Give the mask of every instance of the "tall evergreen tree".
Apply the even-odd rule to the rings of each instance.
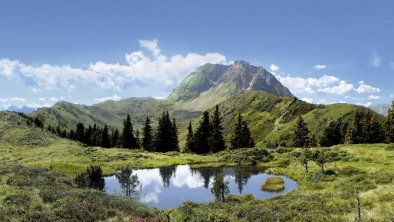
[[[384,133],[384,129],[382,125],[379,121],[376,113],[373,113],[369,122],[369,142],[372,143],[380,143],[384,141],[385,137]]]
[[[108,128],[107,125],[105,125],[103,131],[102,129],[101,140],[101,146],[105,148],[107,148],[111,147],[111,144],[108,132]]]
[[[194,139],[193,128],[192,130],[192,125],[191,121],[189,121],[188,132],[186,139],[186,152],[190,152],[194,150],[195,143]]]
[[[216,152],[221,151],[225,149],[225,144],[223,136],[223,129],[221,125],[221,118],[218,105],[216,105],[215,108],[213,115],[211,119],[212,131],[212,140],[211,148],[212,152]]]
[[[173,118],[171,129],[171,150],[176,151],[180,150],[179,149],[178,132],[176,121],[176,120],[177,119]]]
[[[175,151],[179,150],[178,143],[176,124],[176,122],[171,122],[168,111],[164,112],[159,120],[158,126],[155,137],[155,149],[162,152]]]
[[[209,140],[212,133],[212,128],[210,123],[209,114],[206,110],[203,114],[203,116],[199,126],[196,131],[194,136],[195,142],[195,146],[194,146],[192,151],[199,154],[208,153],[210,150],[210,144]]]
[[[93,132],[93,128],[89,125],[88,129],[85,130],[84,143],[90,146],[92,145],[92,140],[91,142]]]
[[[76,134],[75,136],[76,140],[81,141],[79,142],[84,142],[85,128],[83,124],[82,123],[78,123],[76,127]]]
[[[140,148],[141,146],[140,133],[138,128],[136,131],[135,139],[136,139],[137,148]]]
[[[152,131],[151,122],[149,118],[150,117],[146,117],[146,119],[144,125],[142,134],[143,134],[142,146],[145,150],[149,151],[153,151],[154,150],[153,143],[153,136]]]
[[[112,132],[111,141],[112,148],[113,147],[117,147],[119,144],[119,131],[117,128],[116,130]]]
[[[364,118],[364,114],[361,110],[357,110],[354,117],[352,122],[348,126],[345,138],[345,143],[350,144],[356,144],[363,143],[365,140],[364,129],[363,123],[365,123]]]
[[[130,148],[135,148],[137,147],[136,140],[133,133],[133,128],[130,117],[128,114],[123,124],[122,141],[122,147],[132,149]]]
[[[338,144],[339,144],[342,142],[342,138],[341,133],[340,124],[331,120],[325,125],[325,126],[322,131],[322,133],[320,136],[319,143],[321,146],[328,147]]]
[[[305,147],[308,145],[309,141],[309,131],[306,124],[301,116],[298,116],[296,123],[292,131],[292,145],[295,147]]]
[[[386,135],[386,139],[388,143],[394,143],[394,101],[393,99],[392,104],[388,112],[388,114],[385,126]]]
[[[240,113],[239,112],[237,119],[237,120],[231,141],[231,147],[232,149],[248,147],[249,148],[254,147],[254,142],[247,124],[243,119]]]

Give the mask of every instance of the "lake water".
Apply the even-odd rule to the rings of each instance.
[[[220,171],[224,172],[225,178],[229,183],[230,194],[252,194],[257,199],[269,199],[286,193],[298,187],[297,182],[284,176],[279,176],[283,178],[285,182],[285,190],[278,192],[272,192],[262,191],[260,188],[267,178],[274,175],[264,173],[264,169],[252,166],[215,168],[192,168],[187,165],[180,165],[176,166],[148,169],[125,169],[112,176],[105,177],[105,185],[107,193],[113,195],[123,195],[138,199],[146,205],[160,209],[173,208],[180,206],[182,203],[187,201],[200,203],[214,201],[215,199],[211,191],[211,187],[215,174]]]

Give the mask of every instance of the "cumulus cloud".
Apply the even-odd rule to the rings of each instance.
[[[376,93],[380,92],[380,89],[376,87],[374,87],[370,85],[365,84],[364,81],[360,81],[359,83],[359,87],[354,89],[356,90],[355,91],[359,93]]]
[[[26,102],[26,99],[19,97],[11,97],[7,98],[0,98],[0,102],[4,103],[11,102],[22,102],[22,103]]]
[[[133,85],[145,85],[155,81],[168,85],[173,85],[180,82],[185,76],[200,66],[207,63],[226,63],[226,56],[215,52],[203,54],[189,53],[185,55],[177,54],[169,57],[161,53],[157,40],[139,40],[139,44],[141,50],[125,54],[125,59],[124,63],[107,63],[103,61],[98,61],[85,68],[76,68],[69,65],[59,65],[43,64],[39,66],[33,66],[25,64],[17,60],[11,60],[7,58],[0,59],[0,74],[10,79],[26,79],[35,84],[36,86],[32,91],[36,94],[44,90],[59,89],[64,89],[70,91],[74,89],[78,83],[93,84],[103,89],[114,89],[121,90],[129,87]],[[148,56],[145,52],[151,53]]]
[[[381,62],[381,58],[377,52],[373,52],[371,58],[370,57],[370,61],[369,65],[372,67],[376,68],[380,67]]]
[[[356,105],[368,107],[369,107],[373,104],[370,102],[366,102],[368,103],[356,103]]]
[[[312,67],[316,70],[321,70],[326,68],[326,65],[322,64],[316,64],[316,65]]]
[[[311,98],[305,97],[300,100],[302,100],[306,102],[311,103],[313,102],[313,99]]]
[[[110,100],[118,101],[122,98],[121,97],[115,94],[116,95],[105,97],[94,99],[95,102],[100,102],[98,103]]]
[[[271,71],[275,73],[275,72],[279,70],[279,66],[275,65],[276,64],[271,64],[269,68],[270,68]]]
[[[317,91],[320,92],[331,94],[342,95],[352,90],[353,89],[353,85],[346,82],[347,81],[341,80],[338,85],[330,87],[326,87],[318,89]]]
[[[373,100],[377,100],[381,98],[380,96],[370,95],[368,98],[368,99]]]

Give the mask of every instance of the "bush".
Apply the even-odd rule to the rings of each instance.
[[[269,177],[261,187],[261,190],[274,192],[278,192],[284,190],[285,186],[285,184],[283,178],[279,177]]]
[[[347,166],[339,170],[339,174],[345,176],[351,176],[360,174],[364,174],[365,172],[357,168],[351,166]]]

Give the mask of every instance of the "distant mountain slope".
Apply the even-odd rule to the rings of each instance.
[[[380,114],[387,116],[389,108],[390,108],[390,105],[386,104],[381,104],[377,105],[374,105],[370,106],[371,109]]]
[[[97,104],[91,106],[81,105],[65,102],[56,103],[53,107],[39,109],[31,115],[37,117],[43,121],[45,125],[58,126],[62,129],[66,129],[68,130],[75,129],[76,124],[81,122],[86,126],[96,124],[100,126],[108,125],[112,129],[116,128],[121,129],[124,120],[127,114],[131,115],[131,119],[135,128],[141,128],[146,116],[151,117],[153,124],[157,121],[162,112],[168,110],[172,116],[176,117],[178,121],[191,118],[199,115],[199,112],[193,112],[177,110],[173,102],[166,100],[160,100],[148,97],[143,98],[131,98],[119,101],[107,101]]]
[[[12,105],[13,106],[8,107],[7,110],[8,111],[20,112],[22,113],[29,114],[37,110],[35,108],[27,107],[29,106],[24,106],[20,107]]]
[[[13,112],[2,111],[4,112],[0,112],[0,141],[15,145],[32,145],[46,146],[51,144],[59,139],[54,135],[31,124],[27,122],[27,120],[18,114]]]
[[[263,68],[251,65],[244,61],[236,61],[231,65],[209,64],[202,66],[192,73],[175,89],[173,91],[168,98],[171,101],[176,102],[179,107],[184,109],[201,111],[211,107],[243,91],[251,90],[262,91],[278,96],[288,96],[293,97],[292,93],[276,79],[273,75]]]

